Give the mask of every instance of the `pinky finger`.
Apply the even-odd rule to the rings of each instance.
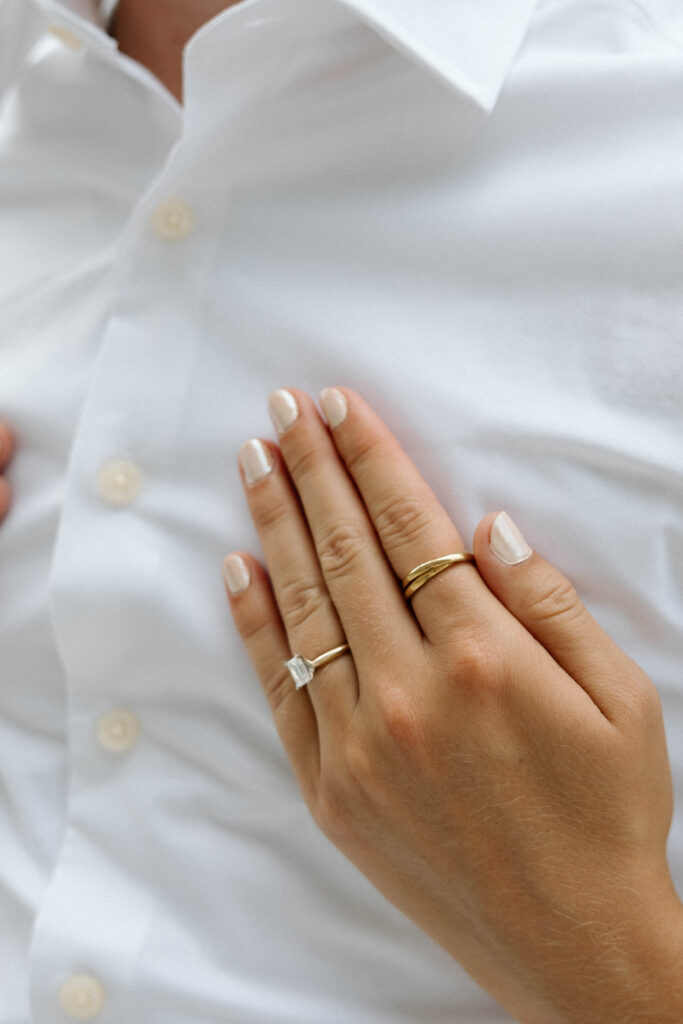
[[[234,621],[267,697],[281,742],[290,761],[305,799],[312,799],[319,772],[319,739],[315,714],[307,692],[295,689],[288,671],[283,664],[290,656],[286,635],[268,576],[260,564],[248,555],[240,552],[228,555],[223,561],[223,578]]]

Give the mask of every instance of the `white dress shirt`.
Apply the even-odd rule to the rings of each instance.
[[[19,445],[8,473],[14,504],[0,528],[0,1024],[62,1024],[75,1019],[124,1024],[502,1024],[511,1018],[439,948],[391,906],[312,824],[274,729],[267,704],[233,625],[221,577],[222,559],[235,547],[260,552],[235,467],[238,449],[250,436],[272,436],[265,399],[272,388],[347,385],[360,391],[389,423],[468,537],[485,512],[505,507],[540,551],[570,576],[599,621],[654,679],[663,702],[678,804],[669,849],[675,880],[683,892],[683,354],[683,13],[670,0],[243,0],[204,26],[185,48],[185,108],[146,69],[118,52],[95,1],[0,0],[0,415],[14,428]]]

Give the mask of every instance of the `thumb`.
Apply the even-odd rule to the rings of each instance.
[[[506,511],[485,516],[475,531],[474,550],[480,574],[489,588],[514,617],[542,644],[555,660],[590,696],[603,713],[612,721],[617,718],[626,698],[652,686],[649,679],[603,630],[586,608],[569,579],[532,549]]]

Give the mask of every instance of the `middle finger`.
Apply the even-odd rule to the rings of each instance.
[[[428,561],[464,549],[463,540],[453,521],[401,446],[378,416],[357,394],[348,390],[326,389],[321,400],[330,408],[331,437],[339,456],[358,489],[386,556],[396,573],[401,579],[415,567]],[[462,635],[475,625],[478,630],[490,624],[497,611],[496,603],[474,565],[464,564],[448,568],[415,593],[411,601],[413,611],[427,638],[436,646]],[[329,407],[330,398],[335,399],[333,407]]]
[[[304,392],[293,389],[271,393],[268,408],[278,433],[282,453],[304,508],[324,579],[345,631],[361,678],[365,667],[370,671],[377,668],[379,656],[385,651],[394,660],[403,658],[423,640],[422,634],[407,607],[395,575],[385,556],[361,499],[339,456],[314,404]]]

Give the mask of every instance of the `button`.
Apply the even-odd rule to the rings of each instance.
[[[48,31],[68,47],[73,50],[78,50],[82,48],[84,44],[82,39],[74,32],[62,25],[55,24],[48,26]]]
[[[128,751],[137,741],[140,731],[140,722],[134,714],[126,709],[121,708],[110,711],[98,720],[96,730],[97,739],[103,748],[114,753],[122,753]]]
[[[72,975],[62,985],[59,992],[60,1005],[62,1009],[73,1018],[80,1020],[90,1019],[96,1016],[102,1008],[105,1000],[105,992],[100,982],[91,975],[83,973]]]
[[[97,489],[100,497],[108,503],[114,505],[126,505],[131,503],[138,494],[141,484],[142,477],[139,469],[134,462],[123,459],[112,459],[103,464],[99,472],[97,482]]]
[[[168,198],[160,203],[153,211],[151,217],[151,224],[154,231],[160,238],[169,241],[181,241],[188,237],[194,229],[194,215],[192,210],[183,200],[176,198]]]

